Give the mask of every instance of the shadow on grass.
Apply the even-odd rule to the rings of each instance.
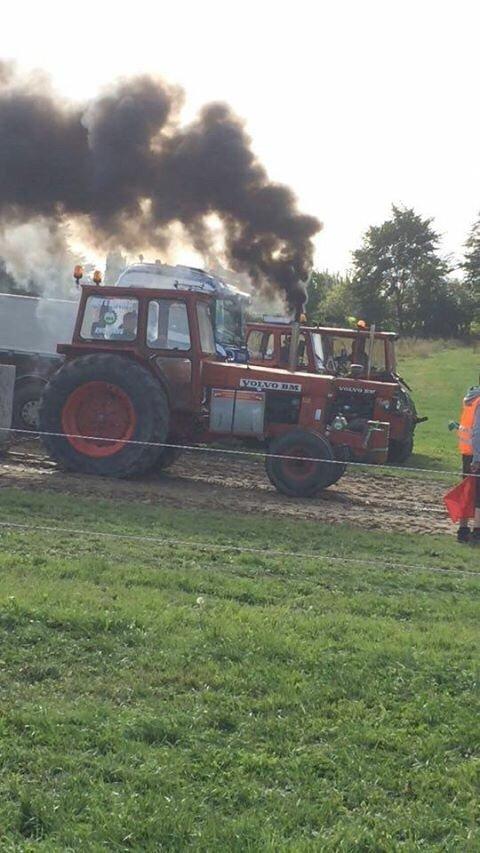
[[[452,467],[451,462],[450,464],[444,460],[433,456],[421,453],[414,453],[404,465],[394,466],[400,470],[404,467],[421,468],[426,468],[435,471],[446,471],[451,472],[453,476],[457,471],[457,467]],[[458,473],[460,470],[460,460],[458,463]]]

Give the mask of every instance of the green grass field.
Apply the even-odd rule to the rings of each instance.
[[[479,665],[480,572],[478,554],[446,537],[377,534],[309,523],[218,516],[128,504],[89,501],[67,496],[0,491],[0,519],[20,524],[68,529],[64,532],[5,528],[1,531],[0,806],[0,849],[7,851],[193,850],[204,851],[308,851],[479,850],[480,844],[478,786],[480,780]],[[153,538],[148,541],[93,536],[94,531]],[[288,551],[287,557],[265,553],[267,549]],[[264,552],[241,553],[239,545]]]
[[[54,494],[0,490],[0,714],[0,850],[10,851],[279,851],[480,850],[478,790],[480,781],[479,665],[480,569],[478,554],[448,537],[381,533],[315,523],[174,510]],[[400,370],[414,390],[419,413],[431,419],[418,427],[414,466],[458,470],[456,435],[448,432],[447,422],[457,417],[464,389],[478,379],[479,355],[472,348],[409,343],[400,348]]]
[[[459,470],[459,456],[457,448],[457,432],[448,432],[448,421],[459,419],[462,397],[469,386],[478,384],[480,371],[480,347],[437,343],[404,341],[399,344],[399,372],[407,381],[412,388],[419,416],[429,416],[429,421],[417,427],[415,443],[415,454],[407,464],[418,467]]]

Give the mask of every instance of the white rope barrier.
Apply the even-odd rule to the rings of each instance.
[[[317,462],[326,464],[379,469],[398,472],[403,471],[415,473],[439,474],[443,476],[453,477],[458,474],[463,476],[463,472],[446,469],[433,469],[383,463],[376,463],[347,460],[332,460],[315,457],[299,456],[280,454],[273,454],[266,451],[252,451],[245,449],[219,448],[208,446],[180,444],[165,442],[150,442],[131,439],[123,439],[89,435],[47,431],[33,431],[22,429],[15,429],[11,427],[0,427],[0,432],[6,432],[25,435],[33,438],[46,436],[73,439],[81,439],[86,441],[120,443],[127,445],[136,445],[163,448],[172,448],[185,451],[201,452],[253,457],[264,461],[266,458],[308,462]],[[480,477],[480,473],[472,473],[468,476]]]

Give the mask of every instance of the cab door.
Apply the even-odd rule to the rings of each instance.
[[[146,336],[145,340],[149,358],[154,370],[161,376],[168,388],[171,406],[175,410],[191,411],[193,406],[193,339],[189,307],[186,299],[179,298],[152,298],[147,303]]]

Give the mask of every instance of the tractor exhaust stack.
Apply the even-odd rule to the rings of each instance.
[[[300,322],[296,319],[291,325],[291,334],[289,354],[288,367],[291,372],[295,372],[298,365],[298,354],[300,330]]]

